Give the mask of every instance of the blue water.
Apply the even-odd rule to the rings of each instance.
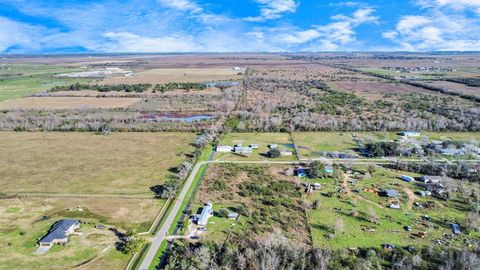
[[[214,82],[209,82],[205,83],[205,86],[208,87],[227,87],[236,86],[240,84],[240,82],[236,81],[212,81]]]
[[[214,118],[213,116],[209,115],[197,115],[193,116],[187,116],[181,117],[183,116],[175,117],[163,116],[156,118],[159,120],[177,121],[190,122],[201,121],[206,120],[210,120]]]

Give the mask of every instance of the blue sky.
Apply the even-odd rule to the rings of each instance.
[[[480,50],[480,0],[377,0],[353,1],[303,0],[133,0],[88,0],[84,1],[74,0],[55,1],[51,0],[0,0],[0,52],[9,53],[115,52],[291,52],[316,51],[409,51]]]

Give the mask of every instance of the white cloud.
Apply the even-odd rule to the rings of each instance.
[[[104,36],[111,41],[102,47],[104,51],[115,52],[191,52],[200,51],[201,49],[194,41],[192,37],[179,35],[172,35],[161,37],[146,37],[128,32],[107,32]]]
[[[254,17],[249,17],[245,18],[246,21],[259,22],[267,20],[280,18],[283,14],[288,13],[294,13],[298,7],[298,3],[294,0],[254,0],[260,4],[261,10],[260,8],[261,15]]]
[[[421,0],[417,3],[421,6],[425,8],[432,8],[447,7],[459,10],[460,9],[470,8],[475,7],[480,7],[480,0]]]
[[[159,3],[169,8],[185,11],[202,12],[203,10],[199,5],[192,1],[188,0],[157,0]]]
[[[326,50],[330,51],[337,50],[351,50],[360,44],[357,39],[355,29],[361,25],[369,23],[377,23],[378,17],[374,15],[375,10],[370,8],[356,10],[353,14],[349,16],[342,14],[336,15],[332,17],[333,22],[323,25],[315,25],[305,29],[301,29],[294,27],[271,28],[263,29],[262,35],[278,47],[282,47],[287,51],[321,51]]]
[[[383,37],[399,45],[400,50],[422,51],[441,50],[479,50],[480,38],[479,34],[480,30],[479,18],[474,16],[466,15],[464,8],[470,9],[470,7],[480,4],[480,1],[464,1],[437,0],[433,1],[422,1],[421,5],[427,9],[425,14],[421,15],[409,15],[401,17],[397,23],[394,30],[390,30],[383,33]],[[443,8],[452,5],[457,5],[453,8]]]

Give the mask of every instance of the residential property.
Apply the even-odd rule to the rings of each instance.
[[[402,180],[407,182],[411,182],[414,181],[414,178],[410,176],[404,175],[403,175],[399,178]]]
[[[253,149],[258,149],[259,148],[259,144],[250,144],[249,147]]]
[[[219,152],[232,152],[234,148],[234,147],[226,145],[219,145],[216,147],[216,151]]]
[[[419,137],[420,135],[420,133],[415,131],[404,131],[400,132],[400,135],[406,137]]]
[[[270,144],[269,143],[268,148],[273,149],[278,147],[278,145],[276,144]]]
[[[80,222],[75,219],[63,219],[58,221],[52,226],[47,235],[42,238],[39,242],[40,247],[39,249],[43,249],[45,251],[51,248],[55,243],[59,243],[59,244],[68,242],[68,236],[74,233],[76,229],[80,228]]]
[[[439,183],[442,181],[442,177],[440,176],[432,176],[424,175],[423,177],[422,175],[421,181],[425,183],[430,183],[434,184]]]
[[[208,220],[213,214],[212,203],[208,202],[209,203],[205,203],[200,215],[197,221],[197,225],[202,226],[206,226],[208,222]]]

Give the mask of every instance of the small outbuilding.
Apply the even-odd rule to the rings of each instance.
[[[398,192],[396,190],[390,189],[386,189],[388,190],[384,190],[382,193],[382,195],[387,197],[394,198],[398,196]]]
[[[295,170],[295,175],[298,177],[307,177],[307,170],[302,168],[298,168],[296,169]]]
[[[406,182],[413,182],[414,180],[414,178],[410,176],[404,175],[403,175],[399,178],[402,180]]]
[[[440,176],[434,176],[424,175],[423,177],[422,175],[421,181],[425,183],[430,183],[434,184],[439,183],[442,181],[442,177]]]
[[[228,218],[231,219],[237,219],[239,215],[239,214],[235,212],[232,212],[228,214]]]
[[[457,224],[451,224],[452,230],[453,233],[455,234],[459,234],[461,233],[460,228],[461,227]]]

